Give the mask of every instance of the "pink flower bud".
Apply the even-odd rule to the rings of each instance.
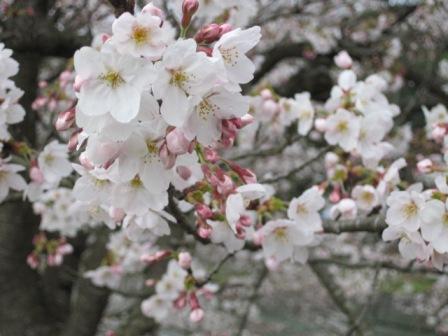
[[[190,24],[193,16],[197,11],[199,7],[199,3],[198,0],[184,0],[182,6],[182,12],[183,14],[181,22],[183,29],[187,28]]]
[[[181,309],[185,308],[187,304],[187,297],[185,293],[181,293],[178,298],[174,301],[174,307],[180,310]]]
[[[107,42],[111,37],[110,35],[103,33],[102,35],[101,33],[100,39],[101,37],[101,41],[103,44]]]
[[[38,83],[38,87],[41,89],[46,88],[48,86],[48,82],[46,81],[39,81]]]
[[[326,131],[326,123],[327,125],[326,119],[322,118],[317,118],[314,123],[315,128],[317,131],[322,133]]]
[[[192,172],[188,167],[179,165],[181,166],[179,166],[176,167],[176,171],[181,178],[186,181],[191,177],[192,173]]]
[[[65,243],[57,247],[57,253],[63,255],[65,255],[73,253],[73,246],[71,244]]]
[[[85,81],[86,80],[82,79],[79,75],[76,75],[75,78],[74,82],[73,87],[75,91],[75,92],[79,92],[82,86]]]
[[[233,30],[233,28],[230,24],[226,23],[220,25],[220,34],[221,36]]]
[[[86,153],[84,152],[82,152],[79,157],[80,164],[85,168],[88,170],[90,170],[94,168],[94,166],[92,162],[88,159]]]
[[[271,257],[265,260],[266,267],[271,271],[273,271],[277,270],[280,264],[275,258]]]
[[[209,226],[202,225],[198,227],[198,234],[201,238],[206,239],[210,238],[210,237],[212,233],[212,228]]]
[[[63,71],[59,76],[59,80],[64,83],[65,83],[71,80],[72,76],[72,72],[67,70]]]
[[[78,145],[78,139],[80,132],[81,134],[82,129],[77,129],[79,130],[74,131],[70,137],[68,144],[68,151],[71,152],[75,151]]]
[[[349,54],[344,50],[342,51],[341,51],[334,57],[334,61],[336,65],[340,68],[345,69],[351,68],[353,64],[353,61]]]
[[[165,250],[161,251],[159,251],[152,255],[146,254],[141,256],[140,259],[143,263],[144,262],[148,264],[151,264],[162,261],[162,260],[171,255],[171,251]]]
[[[33,110],[37,110],[43,107],[47,102],[47,98],[45,97],[39,97],[35,99],[32,104],[32,108]]]
[[[201,28],[198,32],[194,37],[197,43],[203,43],[201,42],[209,43],[207,44],[212,43],[216,41],[220,38],[221,34],[221,28],[218,24],[214,23],[212,23]]]
[[[201,217],[201,219],[205,220],[209,219],[213,217],[213,211],[206,205],[202,203],[199,203],[195,205],[195,209],[199,217]]]
[[[253,239],[254,244],[258,245],[262,245],[264,237],[264,236],[261,231],[255,231],[252,237]]]
[[[431,173],[433,170],[433,162],[429,159],[423,159],[417,163],[417,168],[419,172],[424,174]]]
[[[191,292],[188,297],[188,300],[190,308],[193,310],[200,308],[200,304],[196,294],[195,292]]]
[[[163,144],[160,149],[159,156],[160,154],[160,158],[166,169],[170,169],[175,165],[176,157],[174,154],[170,153],[166,144]]]
[[[64,131],[72,127],[75,122],[76,112],[76,111],[75,107],[73,107],[68,110],[64,112],[61,112],[58,116],[55,125],[56,130],[59,131]]]
[[[330,215],[332,219],[339,219],[347,220],[356,218],[357,212],[357,207],[355,202],[351,199],[345,198],[347,199],[342,199],[339,203],[333,206],[330,211]]]
[[[325,167],[327,170],[336,166],[336,165],[339,161],[339,156],[336,154],[332,152],[330,152],[325,155]]]
[[[195,323],[197,323],[204,319],[204,314],[205,314],[203,310],[204,309],[198,308],[193,310],[192,310],[190,314],[190,320]]]
[[[145,282],[145,286],[149,287],[153,287],[156,283],[156,280],[154,279],[147,279]]]
[[[209,57],[211,57],[213,53],[213,49],[209,47],[205,46],[201,46],[201,45],[197,47],[197,52],[203,52]]]
[[[250,184],[255,183],[257,182],[257,178],[254,172],[246,168],[244,168],[235,163],[230,163],[230,165],[233,171],[235,171],[246,184]]]
[[[272,92],[268,89],[264,89],[260,92],[260,96],[265,100],[272,100],[273,96],[272,97]]]
[[[217,162],[220,158],[217,152],[214,150],[210,148],[205,148],[204,151],[205,159],[209,162],[213,164],[217,163]]]
[[[239,220],[238,223],[239,224],[244,227],[250,227],[252,225],[252,221],[250,217],[246,215],[242,215]]]
[[[40,184],[44,182],[44,176],[42,172],[37,166],[32,166],[34,167],[31,167],[29,174],[32,181],[38,184]]]
[[[278,104],[273,100],[269,99],[271,100],[266,100],[262,105],[262,109],[264,113],[265,114],[270,117],[272,117],[278,112],[279,108]]]
[[[187,153],[190,145],[190,141],[186,138],[184,134],[179,128],[175,128],[175,129],[168,133],[166,137],[166,142],[168,150],[172,153],[176,155],[184,154]]]
[[[121,222],[125,216],[126,215],[123,209],[114,207],[110,207],[108,212],[110,217],[116,222]]]
[[[186,270],[190,268],[191,267],[192,259],[190,253],[186,252],[181,252],[180,254],[179,252],[178,260],[179,264],[182,268]]]
[[[33,253],[30,253],[27,257],[27,263],[32,269],[36,269],[39,265],[39,259],[37,255]]]
[[[165,13],[159,8],[155,6],[150,2],[142,9],[142,13],[149,14],[151,15],[160,17],[163,21],[165,18]]]
[[[246,126],[250,124],[254,121],[254,117],[252,116],[253,115],[247,114],[240,118],[236,118],[230,119],[230,123],[231,121],[236,127],[238,129],[244,128]]]
[[[445,127],[437,126],[432,130],[431,134],[431,138],[435,140],[436,142],[441,143],[443,140],[447,132],[447,131]]]
[[[329,198],[330,202],[335,203],[339,202],[339,201],[341,198],[340,190],[338,189],[334,189],[330,194]]]

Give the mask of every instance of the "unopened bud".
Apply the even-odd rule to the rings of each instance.
[[[221,34],[221,28],[218,24],[214,23],[208,25],[203,27],[194,37],[197,43],[203,43],[201,42],[209,43],[207,44],[212,43],[216,41],[220,38]]]
[[[203,309],[199,308],[192,310],[190,314],[190,320],[195,323],[197,323],[201,321],[204,317],[205,313],[204,313]]]
[[[186,252],[181,252],[180,254],[179,252],[178,260],[179,264],[182,268],[187,270],[188,269],[191,267],[192,259],[190,253]]]
[[[59,114],[55,123],[55,127],[57,131],[64,131],[72,127],[75,123],[76,111],[75,107],[73,107],[68,110],[63,112]]]
[[[183,29],[187,28],[190,24],[193,16],[197,11],[199,7],[199,3],[198,0],[184,0],[182,6],[182,12],[183,14],[181,22]]]
[[[433,162],[429,159],[423,159],[417,163],[417,168],[419,172],[424,174],[431,173],[433,170]]]

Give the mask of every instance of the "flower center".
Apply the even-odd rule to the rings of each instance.
[[[347,133],[347,132],[349,128],[348,121],[346,120],[340,120],[336,126],[337,131],[340,133]]]
[[[366,191],[362,193],[361,198],[364,202],[368,203],[372,203],[374,198],[373,194],[369,192]]]
[[[236,47],[228,48],[223,48],[222,46],[220,47],[219,48],[220,52],[224,61],[227,65],[234,66],[237,64],[236,60],[238,59],[239,55],[239,53]]]
[[[119,73],[115,71],[110,71],[105,74],[101,76],[100,75],[100,79],[106,82],[108,86],[112,87],[114,89],[118,87],[125,82]]]
[[[134,188],[140,188],[142,185],[142,183],[139,177],[135,177],[131,182],[131,186]]]
[[[150,154],[157,154],[158,152],[158,148],[156,142],[151,140],[147,140],[146,143],[147,149]]]
[[[182,89],[183,89],[184,85],[188,80],[189,78],[188,74],[181,70],[175,70],[171,71],[171,77],[170,84],[178,87]]]
[[[46,156],[45,154],[44,161],[45,163],[50,165],[51,164],[52,164],[55,158],[52,154],[47,154]]]
[[[211,103],[206,99],[205,99],[201,101],[198,106],[197,109],[198,114],[201,119],[206,120],[210,114],[214,115],[216,110],[217,110],[217,106]]]
[[[134,41],[136,45],[140,46],[144,44],[149,41],[150,35],[150,30],[138,25],[134,27],[132,31],[132,38]]]
[[[277,240],[287,240],[287,232],[285,227],[275,228],[274,234]]]
[[[404,205],[403,210],[404,213],[406,218],[408,218],[408,219],[415,216],[417,214],[418,210],[418,206],[413,202]]]
[[[304,215],[308,213],[308,211],[305,205],[303,204],[298,204],[296,210],[297,214],[299,214],[300,216],[300,214]]]

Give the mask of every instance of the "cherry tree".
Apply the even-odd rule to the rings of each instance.
[[[233,335],[277,334],[291,327],[310,335],[364,335],[377,333],[382,322],[371,317],[387,308],[380,302],[391,299],[391,312],[403,311],[422,333],[448,332],[447,274],[448,256],[448,186],[447,182],[448,112],[447,4],[443,1],[323,1],[213,0],[133,1],[6,0],[1,2],[0,36],[0,335],[27,335],[152,335],[156,334]]]

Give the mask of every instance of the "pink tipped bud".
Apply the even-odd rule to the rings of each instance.
[[[185,308],[187,304],[187,297],[185,293],[182,293],[174,302],[174,307],[180,310],[181,309]]]
[[[64,131],[72,127],[75,123],[76,111],[75,107],[73,107],[68,110],[59,114],[55,123],[55,127],[57,131]]]
[[[439,143],[443,142],[443,140],[447,132],[447,131],[446,127],[437,126],[432,130],[431,134],[431,138],[435,140],[435,141]]]
[[[217,162],[220,158],[217,152],[214,150],[210,148],[205,148],[204,151],[205,159],[209,162],[213,164],[217,163]]]
[[[149,14],[151,15],[160,17],[163,21],[165,18],[165,13],[159,8],[153,5],[152,3],[148,3],[142,10],[142,13]]]
[[[198,0],[184,0],[182,6],[182,12],[183,14],[181,22],[183,29],[187,28],[190,24],[193,16],[197,11],[199,7],[199,3]]]
[[[175,129],[168,133],[166,137],[166,142],[168,150],[173,154],[178,155],[184,154],[188,152],[190,144],[190,141],[186,138],[184,134],[179,128],[175,128]]]
[[[194,37],[197,43],[203,43],[201,42],[209,43],[207,44],[212,43],[216,41],[220,38],[221,34],[221,28],[218,24],[214,23],[213,23],[206,26],[202,27],[200,31]]]
[[[191,267],[192,259],[190,253],[186,252],[181,252],[180,254],[179,252],[178,260],[179,264],[182,268],[186,270],[190,268]]]
[[[220,34],[221,36],[233,30],[233,28],[230,24],[226,23],[225,23],[221,25],[220,26]]]
[[[263,233],[260,231],[255,231],[252,237],[253,239],[254,244],[258,245],[262,245],[264,237]]]
[[[176,171],[181,178],[186,181],[192,176],[192,172],[188,167],[184,166],[177,166],[176,169]]]
[[[339,156],[336,154],[332,152],[330,152],[325,155],[325,168],[327,169],[334,168],[339,161]]]
[[[209,219],[213,217],[213,211],[206,205],[202,203],[198,203],[197,205],[196,203],[195,209],[199,217],[201,217],[201,219],[205,220]]]
[[[206,239],[210,238],[210,237],[212,233],[212,229],[211,227],[207,225],[208,226],[200,225],[198,229],[198,234],[201,238]]]
[[[44,182],[44,176],[42,172],[37,166],[32,166],[34,167],[31,167],[29,174],[32,181],[38,184],[40,184]]]
[[[78,145],[79,136],[82,130],[80,129],[75,131],[74,131],[70,137],[68,144],[68,151],[71,152],[75,151]]]
[[[197,49],[198,52],[203,52],[209,57],[211,57],[213,53],[213,49],[209,47],[203,46],[198,46]]]
[[[265,260],[266,267],[271,271],[273,271],[277,270],[280,264],[279,261],[272,257],[271,257]]]
[[[433,162],[429,159],[423,159],[417,163],[417,168],[419,172],[424,174],[431,173],[433,170],[433,166],[434,168]]]
[[[317,118],[314,124],[315,128],[317,131],[322,133],[326,131],[326,123],[327,125],[326,119],[322,118]]]
[[[88,159],[86,153],[84,152],[82,152],[79,157],[80,164],[85,168],[88,170],[90,170],[94,168],[94,166],[92,162]]]
[[[244,128],[246,126],[250,124],[254,121],[254,117],[252,115],[248,114],[247,114],[240,118],[235,118],[230,120],[236,127],[238,129]]]
[[[193,310],[192,310],[190,314],[190,320],[195,323],[197,323],[203,320],[205,314],[203,310],[204,309],[198,308]]]
[[[103,33],[102,35],[101,33],[100,39],[101,37],[101,41],[103,44],[107,42],[111,37],[110,35]]]
[[[161,261],[167,257],[171,255],[171,251],[165,250],[161,251],[159,251],[152,255],[147,255],[149,254],[143,255],[141,256],[140,260],[145,263],[150,264],[156,263]]]
[[[82,79],[79,75],[76,75],[74,82],[73,87],[75,91],[75,92],[79,92],[81,88],[85,81],[86,80]]]
[[[272,92],[268,89],[264,89],[260,92],[260,96],[265,100],[272,100],[273,96],[272,97]]]
[[[30,253],[27,257],[27,263],[32,269],[36,269],[39,265],[39,260],[38,256],[34,253]]]
[[[188,297],[188,302],[191,309],[194,310],[200,308],[200,304],[196,294],[195,292],[191,292]]]
[[[254,172],[246,168],[244,168],[234,163],[232,163],[230,164],[233,171],[235,171],[246,184],[250,184],[255,183],[257,182],[257,178]]]
[[[145,284],[146,287],[151,287],[155,286],[156,282],[156,280],[151,278],[152,279],[147,279],[144,284]]]
[[[330,215],[332,219],[339,219],[348,220],[356,218],[357,212],[357,207],[355,202],[351,199],[346,198],[348,199],[343,199],[337,204],[332,207],[330,211]]]
[[[334,57],[334,61],[336,65],[340,68],[345,69],[351,68],[353,64],[353,61],[349,54],[344,50],[340,52]]]
[[[46,81],[39,81],[38,83],[38,87],[42,89],[47,87],[48,86],[48,82]]]
[[[170,153],[166,144],[165,144],[161,146],[159,154],[160,156],[160,158],[166,169],[170,169],[171,168],[175,165],[176,157],[174,154]]]
[[[110,207],[108,212],[110,217],[116,222],[120,222],[124,219],[125,215],[126,215],[124,210],[123,209],[114,207]]]
[[[239,224],[244,227],[250,227],[252,225],[252,221],[250,217],[246,215],[242,215],[239,220],[238,223]]]
[[[330,202],[335,203],[339,202],[341,198],[340,190],[336,189],[334,190],[330,193],[329,198]]]

